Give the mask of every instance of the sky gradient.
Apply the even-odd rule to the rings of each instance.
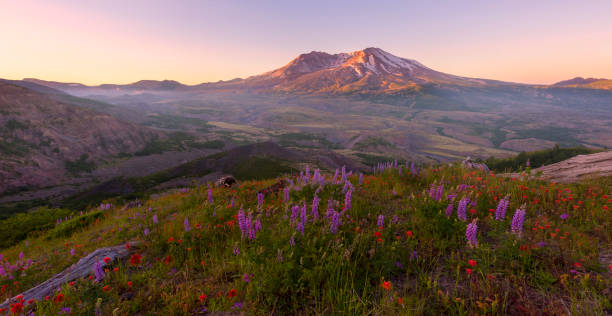
[[[356,51],[368,47],[378,47],[398,56],[417,60],[430,68],[451,74],[516,82],[548,84],[578,76],[612,79],[612,1],[408,1],[146,1],[142,0],[118,1],[0,0],[0,78],[17,79],[32,77],[49,80],[90,84],[111,83],[128,83],[143,79],[171,79],[190,84],[247,77],[281,67],[299,54],[315,50],[332,53]]]

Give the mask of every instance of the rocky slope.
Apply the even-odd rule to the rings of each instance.
[[[586,177],[593,176],[612,176],[612,151],[603,152],[587,155],[580,155],[561,162],[541,167],[535,170],[536,173],[541,171],[541,178],[552,181],[567,183],[576,182]]]
[[[61,182],[71,173],[76,173],[90,169],[98,162],[106,158],[126,153],[132,153],[143,148],[146,143],[163,134],[156,131],[128,123],[111,116],[58,101],[49,95],[23,87],[4,82],[0,82],[0,181],[0,194],[24,187],[32,188],[55,185]]]

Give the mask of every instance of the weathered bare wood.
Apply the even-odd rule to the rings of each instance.
[[[130,250],[125,244],[121,245],[101,248],[97,249],[68,268],[44,282],[32,288],[21,294],[26,302],[31,299],[40,300],[49,295],[51,295],[64,284],[73,280],[86,277],[94,274],[93,270],[95,262],[100,262],[102,267],[107,266],[103,259],[107,257],[110,259],[109,264],[116,260],[127,257],[130,253],[131,246],[135,246],[139,242],[130,242]],[[13,297],[0,304],[0,308],[9,308],[10,304],[17,302],[17,297]]]

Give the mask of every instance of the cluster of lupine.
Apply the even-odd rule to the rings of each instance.
[[[306,242],[297,249],[287,247],[286,240],[291,247],[303,241],[329,239],[330,244],[336,242],[333,250],[340,254],[354,251],[351,245],[371,237],[370,229],[378,229],[374,235],[380,242],[365,256],[353,256],[349,254],[344,260],[355,260],[351,273],[360,274],[359,278],[366,279],[364,271],[365,267],[382,262],[390,263],[401,274],[405,273],[407,268],[412,269],[412,273],[422,273],[409,267],[415,260],[421,263],[431,259],[431,254],[441,250],[435,241],[424,239],[429,237],[430,233],[420,234],[421,225],[428,225],[428,218],[423,218],[422,212],[416,211],[420,206],[431,207],[431,198],[439,202],[440,208],[446,207],[445,215],[451,217],[455,206],[454,202],[447,203],[457,198],[457,194],[443,194],[445,186],[448,193],[453,193],[456,170],[442,174],[444,188],[440,179],[433,178],[446,170],[440,169],[424,169],[422,179],[415,179],[411,177],[405,177],[403,167],[395,162],[382,164],[383,169],[393,169],[382,174],[365,177],[361,174],[350,179],[351,172],[344,170],[337,170],[333,181],[315,169],[313,175],[309,169],[298,177],[292,177],[296,184],[289,178],[290,186],[286,186],[278,196],[266,196],[266,213],[262,212],[263,204],[257,195],[257,205],[254,200],[259,185],[264,186],[264,181],[247,183],[236,191],[214,189],[218,197],[218,203],[207,202],[204,189],[193,190],[193,196],[180,195],[160,198],[155,211],[163,225],[151,226],[158,223],[157,215],[152,213],[151,208],[147,211],[119,208],[106,215],[108,219],[97,225],[109,225],[110,229],[95,231],[107,231],[112,238],[133,237],[132,232],[137,231],[137,237],[141,237],[144,228],[144,235],[149,235],[142,247],[144,252],[151,244],[159,246],[160,239],[164,246],[171,243],[172,247],[159,247],[155,250],[170,248],[169,253],[146,257],[151,259],[146,266],[160,265],[162,271],[168,269],[168,277],[173,278],[186,267],[191,271],[215,274],[215,279],[228,273],[239,276],[245,291],[240,288],[231,295],[218,294],[219,301],[212,303],[213,295],[208,296],[201,294],[227,286],[235,286],[235,277],[231,277],[233,284],[211,284],[200,279],[194,280],[195,286],[203,286],[197,292],[196,299],[189,299],[188,289],[181,288],[182,284],[171,290],[176,291],[176,302],[164,301],[165,312],[182,304],[190,314],[207,313],[209,308],[217,311],[240,310],[245,313],[265,313],[267,307],[259,295],[270,295],[270,290],[253,291],[250,287],[255,286],[265,277],[270,278],[270,270],[252,264],[252,256],[262,256],[256,261],[269,260],[263,266],[273,264],[275,273],[284,266],[298,266],[296,259],[296,251],[304,253],[304,257],[312,255],[312,242]],[[475,260],[468,260],[468,268],[455,270],[454,264],[436,266],[444,273],[449,272],[445,277],[455,278],[455,271],[462,271],[471,276],[467,279],[457,274],[456,284],[459,284],[455,296],[451,298],[448,293],[443,293],[446,289],[441,289],[436,296],[427,296],[426,308],[434,307],[435,311],[442,314],[449,311],[463,313],[467,311],[481,314],[494,313],[504,314],[508,309],[495,310],[491,305],[478,309],[492,293],[482,289],[482,293],[464,292],[460,288],[469,289],[483,281],[491,284],[494,288],[499,284],[496,269],[501,269],[506,273],[516,273],[496,263],[503,259],[495,247],[491,249],[466,249],[479,247],[478,231],[495,231],[488,238],[495,239],[499,234],[501,225],[493,220],[504,221],[510,198],[509,195],[498,201],[506,192],[512,192],[511,181],[489,178],[481,182],[475,176],[470,178],[469,174],[463,174],[463,180],[471,185],[463,184],[459,186],[458,194],[464,197],[459,201],[457,218],[466,224],[453,220],[453,227],[466,226],[465,235],[463,229],[452,233],[467,239],[467,245],[453,250],[462,257],[464,251],[472,258],[477,259],[484,255],[493,257],[497,260],[480,261],[478,268]],[[535,220],[521,239],[520,250],[522,255],[529,255],[530,251],[544,251],[536,256],[532,256],[528,262],[534,261],[540,265],[540,260],[545,263],[540,267],[546,267],[546,257],[540,254],[549,254],[546,249],[536,250],[545,247],[552,249],[551,245],[559,240],[559,236],[569,239],[571,230],[574,221],[562,220],[579,215],[570,206],[566,209],[560,207],[559,212],[546,209]],[[117,273],[111,273],[108,269],[104,270],[105,260],[94,263],[93,272],[96,282],[88,285],[102,287],[103,292],[114,290],[112,297],[104,299],[105,308],[99,300],[96,304],[96,314],[109,313],[115,308],[119,308],[118,313],[126,312],[126,308],[134,307],[143,308],[137,301],[147,301],[136,291],[137,300],[119,300],[118,307],[114,305],[118,298],[132,287],[131,282],[126,285],[124,276],[141,273],[135,269],[126,269]],[[370,310],[372,305],[376,314],[398,314],[409,313],[402,297],[410,296],[412,291],[405,291],[401,283],[396,285],[387,280],[397,280],[395,272],[381,272],[375,275],[374,283],[383,291],[383,295],[374,292],[372,296],[363,297]],[[567,256],[572,262],[571,277],[580,278],[581,273],[586,274],[590,272],[582,258],[575,258],[577,251],[569,250]],[[526,215],[524,205],[513,215],[511,231],[517,235],[521,234]],[[60,256],[70,252],[72,258],[77,252],[81,254],[95,247],[92,245],[102,237],[97,236],[89,247],[82,249],[74,243],[69,243],[59,252]],[[47,311],[46,315],[61,313],[59,314],[80,313],[80,304],[67,306],[56,305],[51,313]],[[325,308],[329,308],[329,302],[315,296],[310,297],[305,289],[308,302],[298,300],[294,302],[295,309],[299,310],[313,300]],[[393,203],[382,206],[378,203],[386,197],[389,191],[399,196],[393,198],[402,203]],[[561,233],[556,227],[552,226],[551,234],[545,234],[546,242],[540,240],[544,234],[531,234],[531,230],[549,229],[551,225],[560,225]],[[234,196],[245,208],[238,211],[228,208],[226,204],[231,197],[230,208],[234,206]],[[491,215],[482,218],[482,207],[479,213],[476,207],[476,201],[485,205]],[[322,199],[328,199],[325,215],[319,218],[320,204]],[[444,235],[437,235],[438,241],[445,242],[445,247],[454,244],[455,240],[446,241]],[[83,297],[83,305],[92,304],[91,300],[80,293],[80,297],[71,298],[72,302]],[[241,233],[241,238],[234,229],[234,221],[228,218],[236,216]],[[228,263],[229,268],[217,267],[208,271],[206,266],[218,265],[219,262]],[[442,305],[449,301],[461,303],[461,310],[456,311],[452,305]],[[535,203],[535,199],[528,201],[532,196],[526,197],[530,192],[526,190],[525,194],[522,198],[527,204]],[[259,235],[261,228],[260,218],[266,222],[266,231]],[[159,295],[155,289],[147,288],[147,295]],[[498,247],[520,247],[515,243],[506,243]],[[304,259],[307,264],[314,264],[316,268],[324,272],[327,267],[321,267]],[[283,237],[280,246],[272,239],[277,236]],[[430,246],[432,251],[422,251],[422,245]],[[324,287],[337,286],[318,280]],[[195,204],[199,212],[193,212],[193,201],[200,201]],[[338,235],[316,235],[323,231]],[[210,238],[212,233],[218,234],[223,238]],[[266,279],[267,285],[273,287],[273,280]],[[396,207],[398,211],[390,211],[386,206]],[[132,256],[130,263],[142,260]],[[565,282],[563,277],[553,272],[554,276]],[[439,219],[445,222],[451,222],[442,217],[435,219],[435,223]],[[366,206],[370,198],[377,202]],[[381,210],[370,218],[372,210]],[[142,311],[142,313],[154,313],[160,310]],[[331,310],[341,313],[345,310],[331,308]],[[359,178],[359,186],[353,186],[352,181],[356,182]],[[563,271],[563,266],[556,266],[557,271]],[[112,236],[119,231],[123,231],[118,237]],[[475,295],[469,298],[459,298],[466,295]],[[473,273],[482,266],[481,273]],[[6,263],[0,266],[0,270],[5,269]],[[88,313],[93,314],[91,306],[89,306]],[[288,235],[286,231],[287,227],[292,228]],[[297,260],[302,264],[301,253]],[[254,272],[257,277],[255,280],[250,272]],[[291,220],[287,221],[289,217],[287,212],[291,212]],[[518,270],[530,271],[532,267]],[[109,224],[112,219],[116,219],[116,223]],[[386,240],[392,235],[392,243]],[[584,204],[591,203],[591,200],[585,200]],[[465,280],[471,284],[460,284]],[[558,233],[557,238],[553,240],[553,235]],[[429,183],[435,183],[435,186],[429,187]],[[209,197],[213,196],[209,187]],[[570,201],[571,196],[563,196]],[[432,214],[433,218],[442,214]],[[272,238],[268,238],[267,233],[271,233]],[[369,260],[367,264],[359,260]],[[121,268],[121,263],[118,259],[118,267]],[[37,261],[36,266],[40,265],[42,261]],[[231,252],[237,257],[227,255]],[[274,265],[277,261],[284,264]],[[130,219],[127,225],[124,219]],[[17,268],[14,272],[23,272]],[[166,271],[160,277],[166,277]],[[382,297],[382,301],[377,301],[378,297]],[[583,205],[576,200],[576,205]],[[365,284],[372,284],[370,279]],[[495,185],[487,186],[494,181]],[[379,198],[376,194],[385,195]],[[172,266],[173,257],[176,263]],[[223,249],[215,253],[215,249]],[[359,246],[354,249],[364,249]],[[145,226],[152,227],[151,231]],[[496,205],[497,209],[490,209]],[[599,204],[599,208],[606,206]],[[0,263],[4,260],[0,256]],[[183,215],[182,210],[188,213]],[[400,176],[396,175],[396,169]],[[499,184],[500,188],[494,187]],[[428,229],[433,227],[422,227]],[[11,254],[16,256],[17,252]],[[40,305],[44,308],[44,303]]]
[[[377,223],[377,227],[381,228],[382,227],[384,226],[384,214],[383,216],[382,214],[378,216]]]
[[[251,215],[247,216],[241,208],[237,215],[238,224],[242,234],[242,238],[247,238],[251,240],[255,239],[257,232],[261,230],[262,226],[261,222],[259,218],[253,221]]]
[[[470,201],[467,197],[463,197],[458,203],[457,212],[457,217],[462,221],[466,221],[467,219],[467,207]]]
[[[444,185],[443,184],[439,184],[436,188],[436,184],[432,184],[429,191],[429,194],[431,198],[437,201],[441,201],[443,197],[444,187]]]
[[[511,227],[511,231],[516,234],[520,236],[522,232],[523,228],[523,223],[525,218],[526,212],[524,209],[524,204],[522,207],[516,210],[512,220]]]
[[[495,214],[495,219],[499,221],[504,221],[506,212],[509,205],[509,195],[506,195],[505,198],[500,200],[497,206]]]
[[[113,206],[111,203],[103,203],[99,205],[98,209],[104,211],[110,210]]]
[[[468,241],[469,246],[474,248],[478,246],[477,235],[477,229],[478,231],[477,223],[477,219],[475,219],[467,226],[466,231],[466,238]]]
[[[258,208],[261,208],[263,205],[264,201],[264,197],[263,192],[262,194],[261,192],[257,194],[257,198]]]
[[[28,270],[33,264],[33,260],[29,259],[25,260],[23,252],[20,252],[18,258],[16,262],[12,264],[0,253],[0,279],[5,278],[9,280],[14,280],[14,273],[18,272],[21,274],[25,274],[26,270]]]

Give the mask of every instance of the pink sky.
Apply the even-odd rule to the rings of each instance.
[[[333,1],[282,2],[254,1],[116,1],[7,1],[3,2],[0,14],[0,28],[2,32],[2,46],[0,50],[0,78],[17,79],[33,77],[49,80],[79,82],[88,84],[133,82],[142,79],[171,79],[190,84],[251,76],[280,67],[301,53],[317,50],[331,53],[348,52],[374,46],[399,56],[418,60],[430,68],[457,75],[530,83],[551,83],[577,76],[612,78],[612,1],[590,1],[583,3],[572,1],[447,1],[421,3],[402,1]]]

